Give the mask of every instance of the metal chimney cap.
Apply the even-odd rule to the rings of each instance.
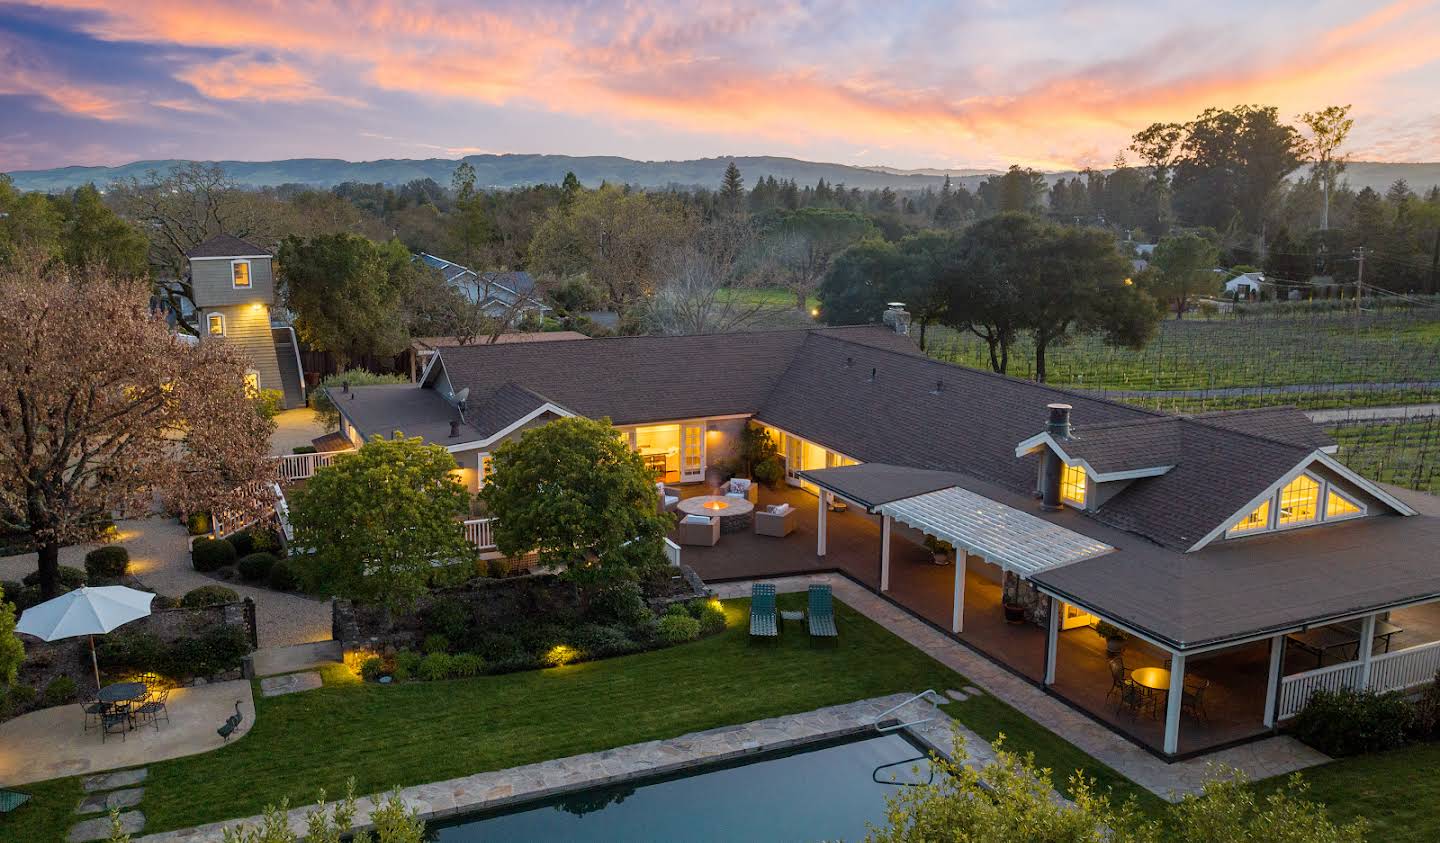
[[[1073,410],[1072,404],[1065,403],[1051,403],[1047,405],[1047,409]]]

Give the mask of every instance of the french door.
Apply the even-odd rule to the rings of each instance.
[[[681,425],[680,438],[680,482],[696,482],[704,479],[705,467],[705,423],[686,423]]]

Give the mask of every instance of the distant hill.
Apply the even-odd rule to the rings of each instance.
[[[540,183],[559,183],[570,170],[586,185],[594,186],[606,181],[655,188],[671,186],[716,188],[728,163],[733,160],[743,173],[747,186],[766,175],[812,185],[819,179],[865,189],[891,188],[900,192],[940,185],[946,175],[971,189],[997,171],[974,169],[939,169],[905,170],[881,166],[853,166],[768,156],[723,157],[678,161],[639,161],[621,157],[509,154],[466,156],[463,160],[475,167],[478,185],[489,188],[505,188]],[[325,188],[347,181],[398,184],[427,177],[447,186],[457,159],[386,159],[363,162],[310,158],[259,162],[231,161],[207,162],[220,164],[236,182],[254,187],[296,184]],[[182,160],[146,160],[114,167],[70,167],[9,173],[19,189],[56,192],[92,182],[102,188],[119,179],[144,178],[150,170],[164,172]],[[1440,163],[1390,163],[1352,162],[1343,177],[1358,189],[1366,185],[1382,191],[1398,178],[1405,178],[1413,190],[1421,191],[1440,183]],[[1047,173],[1047,181],[1074,176],[1074,172]]]

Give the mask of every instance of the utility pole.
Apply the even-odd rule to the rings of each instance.
[[[1364,272],[1366,248],[1362,246],[1355,249],[1355,255],[1358,262],[1357,271],[1356,294],[1356,313],[1359,314],[1361,309],[1361,299],[1363,295],[1364,285]]]
[[[1437,228],[1434,239],[1434,243],[1432,253],[1432,263],[1428,288],[1428,292],[1433,293],[1440,293],[1440,228]]]

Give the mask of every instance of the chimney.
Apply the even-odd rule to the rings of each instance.
[[[890,302],[882,315],[882,323],[892,328],[895,333],[908,336],[911,322],[911,314],[905,310],[904,302]]]
[[[1060,501],[1060,490],[1063,465],[1061,458],[1053,448],[1047,447],[1043,453],[1040,473],[1041,509],[1045,511],[1059,511],[1062,507]],[[1070,416],[1072,408],[1070,404],[1055,403],[1048,405],[1049,414],[1046,431],[1057,441],[1069,440],[1071,431]]]
[[[449,438],[459,438],[459,432],[460,422],[457,420],[450,420],[450,429]]]
[[[342,383],[342,393],[348,394],[350,391],[350,384],[348,380],[344,380]]]
[[[937,379],[935,386],[931,393],[937,395],[943,392],[944,388],[943,379]]]

